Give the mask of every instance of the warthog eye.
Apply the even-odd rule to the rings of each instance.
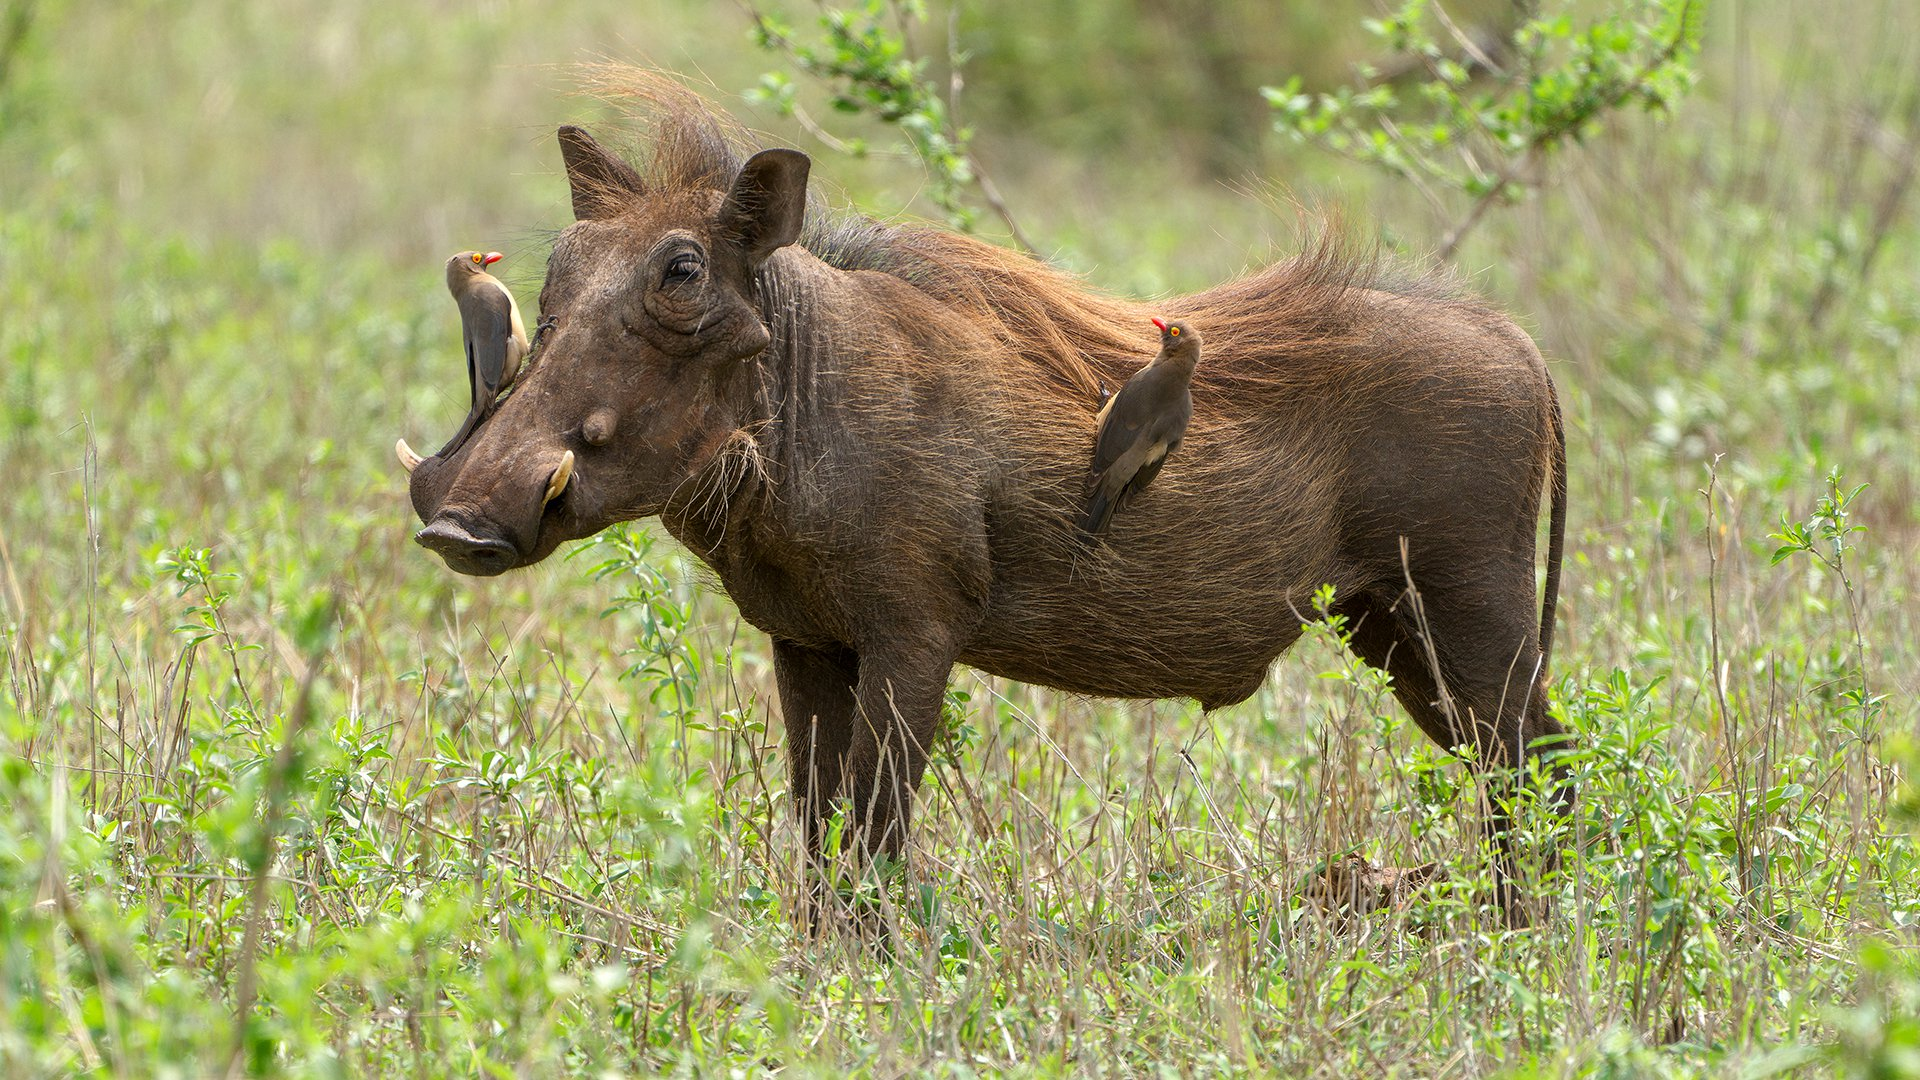
[[[697,278],[702,269],[702,261],[696,253],[687,252],[675,256],[668,265],[664,273],[663,284],[669,286],[689,282]]]

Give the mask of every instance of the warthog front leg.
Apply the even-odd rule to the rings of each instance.
[[[775,639],[773,646],[774,668],[785,725],[791,797],[802,835],[804,887],[806,891],[802,916],[809,926],[817,925],[825,880],[822,847],[836,796],[843,789],[845,764],[852,741],[858,663],[851,650],[818,650]]]
[[[898,861],[904,853],[913,793],[927,765],[927,748],[935,731],[951,659],[938,649],[883,649],[860,656],[848,649],[816,649],[778,640],[774,642],[774,666],[786,728],[791,794],[802,833],[804,872],[808,876],[803,919],[816,929],[827,897],[830,853],[823,850],[834,813],[844,811],[846,851],[863,863]]]
[[[861,652],[852,735],[846,774],[851,837],[857,838],[864,856],[877,861],[899,860],[903,855],[910,825],[912,798],[926,767],[939,719],[942,699],[953,662],[952,652],[940,647],[915,643]]]

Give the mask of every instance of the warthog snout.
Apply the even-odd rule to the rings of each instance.
[[[477,535],[456,521],[442,514],[415,535],[416,541],[441,556],[450,568],[459,573],[476,576],[491,576],[500,574],[518,564],[520,555],[512,544],[501,538]]]
[[[493,576],[543,558],[559,541],[570,536],[569,495],[578,486],[574,451],[507,455],[469,453],[470,442],[448,459],[436,456],[419,461],[412,470],[410,487],[415,507],[425,526],[414,535],[417,542],[440,556],[452,570],[466,575]]]

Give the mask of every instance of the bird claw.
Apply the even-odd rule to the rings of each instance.
[[[536,325],[534,333],[528,347],[527,366],[531,366],[532,362],[538,355],[540,346],[546,332],[557,325],[557,316],[547,315],[541,318]]]

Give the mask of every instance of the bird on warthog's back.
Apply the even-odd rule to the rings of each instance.
[[[1101,411],[1088,488],[1089,502],[1080,522],[1081,532],[1092,537],[1105,533],[1113,515],[1153,481],[1169,456],[1178,448],[1192,415],[1191,382],[1199,356],[1201,336],[1183,322],[1168,323],[1157,318],[1152,321],[1161,331],[1161,349],[1154,359],[1109,399]]]
[[[450,258],[446,265],[446,283],[460,310],[472,398],[469,414],[456,435],[440,453],[445,454],[461,445],[475,426],[491,411],[498,395],[511,386],[529,349],[521,315],[508,288],[484,269],[503,258],[501,253],[465,251]]]

